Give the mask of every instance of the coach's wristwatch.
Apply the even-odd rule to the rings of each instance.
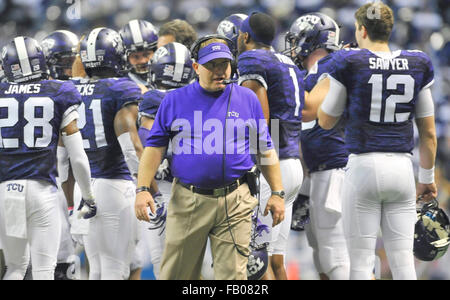
[[[151,195],[150,187],[146,186],[141,186],[137,188],[136,189],[136,194],[140,193],[141,192],[146,191],[150,193]]]
[[[283,190],[279,191],[273,191],[272,190],[271,195],[276,195],[283,199],[285,198],[285,191]]]

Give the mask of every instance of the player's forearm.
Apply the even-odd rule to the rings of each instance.
[[[166,147],[146,147],[141,157],[138,173],[138,187],[145,186],[149,187],[155,175],[161,161],[166,150]]]
[[[327,114],[320,108],[319,107],[318,114],[317,112],[319,126],[326,130],[331,130],[337,123],[339,119],[340,118],[334,117],[333,117]]]
[[[436,155],[437,147],[437,140],[435,127],[434,116],[424,118],[416,119],[416,121],[419,133],[419,145],[420,163],[420,167],[424,169],[431,169],[434,167]]]
[[[139,161],[135,146],[132,140],[130,132],[126,132],[117,137],[119,144],[121,148],[126,163],[130,171],[133,176],[137,176],[138,171]]]
[[[281,179],[281,174],[279,161],[276,152],[274,148],[263,153],[260,153],[258,157],[258,165],[264,177],[270,186],[272,191],[278,191],[283,190],[283,187]]]
[[[61,183],[61,187],[64,193],[68,207],[73,207],[74,205],[73,195],[74,191],[74,187],[75,179],[74,179],[72,170],[69,167],[68,176],[68,177],[66,181]]]
[[[74,177],[78,184],[80,188],[84,200],[89,200],[93,199],[93,194],[91,186],[91,173],[88,158],[83,148],[83,143],[81,135],[79,131],[73,134],[69,135],[63,134],[63,142],[66,148],[69,155],[71,165]]]

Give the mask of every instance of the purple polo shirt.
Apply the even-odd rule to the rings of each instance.
[[[219,92],[209,92],[203,89],[196,80],[196,82],[168,93],[162,102],[157,114],[149,136],[146,142],[146,147],[158,147],[167,146],[172,139],[172,174],[183,182],[204,188],[215,188],[223,185],[223,154],[225,151],[225,183],[228,184],[241,176],[254,165],[250,154],[256,154],[258,148],[262,152],[273,148],[272,142],[258,98],[250,89],[234,84],[227,85],[226,90]],[[225,130],[225,118],[231,87],[232,91],[230,106],[227,121],[227,130]],[[223,145],[224,137],[226,137],[225,150]]]

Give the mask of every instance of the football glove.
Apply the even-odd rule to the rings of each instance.
[[[150,212],[150,225],[149,230],[156,230],[160,229],[158,235],[162,235],[165,229],[165,226],[167,214],[167,206],[163,199],[162,194],[158,192],[158,193],[153,196],[153,197],[155,204],[155,208],[156,210],[154,214]]]
[[[78,216],[79,220],[81,218],[88,219],[93,217],[96,215],[97,209],[96,205],[94,200],[86,200],[82,199],[78,208],[79,214],[78,212]]]

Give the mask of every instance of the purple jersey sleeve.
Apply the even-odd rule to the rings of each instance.
[[[118,79],[114,79],[115,81],[109,88],[112,98],[116,99],[115,104],[117,105],[116,110],[118,111],[125,105],[133,103],[137,104],[138,102],[142,100],[142,95],[141,90],[137,84],[128,78],[120,78]]]
[[[81,96],[78,90],[72,81],[67,81],[62,83],[55,97],[55,103],[61,107],[62,113],[62,120],[69,114],[73,111],[76,110],[81,103]]]
[[[173,116],[172,97],[173,93],[168,93],[162,102],[158,110],[148,138],[145,144],[145,147],[160,147],[167,146],[169,142],[171,135],[171,125],[173,120]]]
[[[167,93],[162,91],[156,90],[149,90],[143,95],[143,99],[139,104],[139,114],[150,118],[155,118],[160,105],[163,99],[166,94]]]
[[[268,77],[266,71],[266,66],[261,63],[261,59],[255,57],[253,51],[248,51],[240,55],[238,62],[239,78],[239,82],[242,82],[246,80],[255,80],[259,82],[267,90],[268,88]]]

